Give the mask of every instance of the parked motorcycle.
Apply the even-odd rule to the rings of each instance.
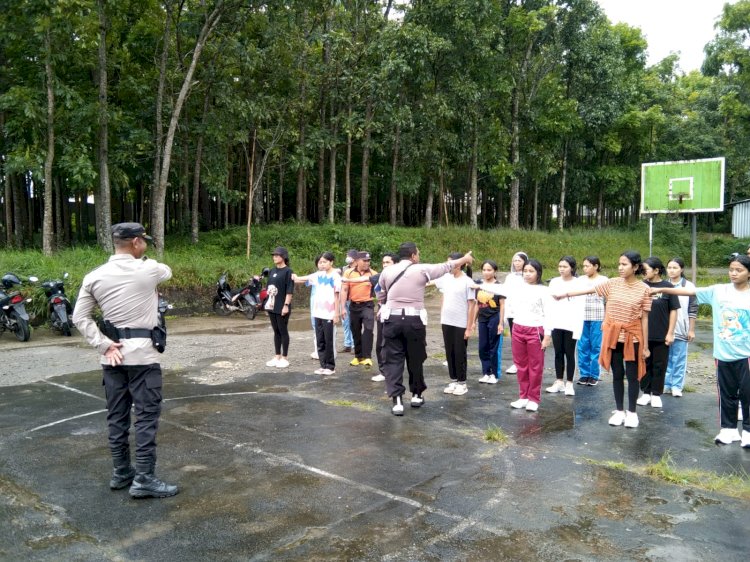
[[[64,280],[70,277],[66,271],[63,276],[63,280],[52,280],[43,282],[42,287],[47,298],[48,306],[48,314],[52,328],[61,332],[65,336],[71,336],[71,323],[72,308],[71,304],[65,293],[64,286]]]
[[[222,274],[217,284],[217,294],[213,300],[212,308],[218,315],[227,316],[234,312],[241,312],[249,319],[254,319],[258,311],[261,310],[267,295],[267,291],[262,282],[262,278],[268,276],[269,272],[269,268],[264,268],[260,276],[253,276],[244,287],[233,291],[228,282],[226,273]]]
[[[30,319],[24,304],[32,302],[32,298],[25,298],[19,291],[14,290],[15,286],[19,286],[23,283],[14,273],[6,273],[0,281],[2,288],[0,288],[0,333],[6,331],[10,331],[14,333],[18,341],[24,342],[29,340],[31,335],[31,331],[29,323]],[[39,280],[35,277],[29,277],[29,281],[34,282]]]

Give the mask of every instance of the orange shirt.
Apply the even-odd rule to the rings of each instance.
[[[348,299],[353,302],[365,302],[372,301],[373,297],[373,285],[369,282],[359,282],[355,283],[347,283],[348,295]],[[344,272],[344,278],[356,278],[362,276],[371,276],[377,273],[375,270],[370,269],[364,272],[360,272],[355,269],[350,269]]]

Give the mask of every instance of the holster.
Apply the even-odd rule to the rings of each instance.
[[[155,326],[151,332],[151,339],[153,347],[160,353],[163,353],[166,347],[167,339],[167,332],[165,326]]]
[[[111,340],[116,343],[120,341],[119,332],[117,328],[110,322],[107,320],[103,319],[98,322],[98,326],[103,335],[104,335]]]

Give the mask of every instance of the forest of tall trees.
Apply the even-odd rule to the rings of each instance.
[[[594,0],[100,0],[3,0],[0,12],[0,247],[40,246],[46,254],[72,244],[95,241],[107,249],[109,224],[132,220],[146,223],[161,251],[166,233],[184,233],[197,241],[201,231],[239,224],[282,221],[398,224],[429,227],[440,224],[538,229],[628,224],[637,219],[641,162],[726,156],[726,202],[750,197],[750,0],[726,5],[700,72],[682,73],[677,54],[647,67],[647,44],[639,29],[610,22]]]

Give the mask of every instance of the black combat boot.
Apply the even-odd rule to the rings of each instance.
[[[130,454],[128,449],[120,451],[112,451],[113,465],[113,472],[109,485],[112,490],[118,490],[124,488],[132,483],[136,473],[135,468],[131,465]]]
[[[128,493],[134,498],[145,498],[149,497],[160,498],[168,497],[176,495],[179,491],[177,486],[168,484],[155,477],[154,472],[155,462],[150,460],[142,462],[137,458],[136,469],[136,474]]]

